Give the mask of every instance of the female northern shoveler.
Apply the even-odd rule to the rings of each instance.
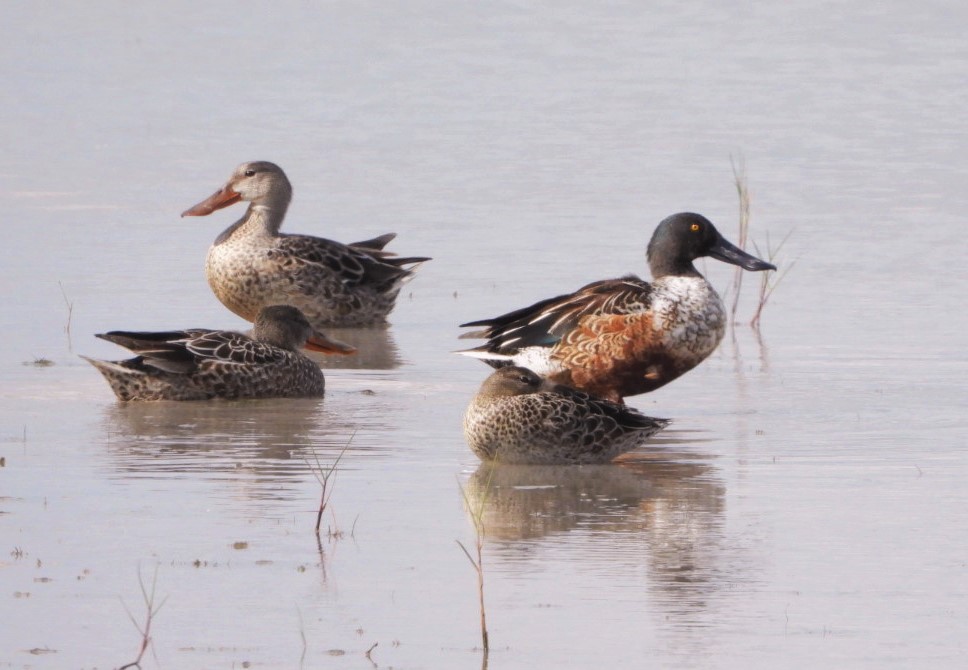
[[[332,353],[353,353],[353,348],[325,337],[314,330],[301,312],[291,306],[278,305],[262,308],[254,324],[254,338],[232,331],[197,329],[163,332],[135,332],[113,331],[96,336],[130,349],[139,356],[123,361],[103,361],[84,357],[100,371],[120,400],[189,400],[321,396],[324,392],[324,376],[318,365],[298,351],[300,344],[311,350]]]
[[[245,215],[218,236],[208,253],[206,267],[209,284],[221,302],[240,317],[252,321],[263,306],[275,304],[290,304],[299,308],[316,328],[331,326],[367,326],[384,324],[403,283],[412,278],[415,267],[406,267],[431,259],[424,257],[397,258],[382,249],[395,237],[393,233],[348,245],[313,236],[280,234],[279,230],[291,200],[292,188],[283,170],[271,162],[257,161],[240,165],[221,189],[207,199],[186,210],[181,216],[206,216],[216,210],[241,201],[251,202]]]
[[[717,293],[693,265],[693,260],[707,255],[752,271],[776,269],[773,265],[746,253],[724,239],[709,220],[695,213],[678,213],[661,221],[648,245],[647,255],[654,282],[650,284],[633,275],[590,283],[573,293],[551,298],[501,316],[462,324],[486,327],[466,336],[487,338],[486,344],[460,353],[481,359],[496,368],[516,363],[553,380],[620,403],[623,397],[651,391],[669,382],[696,366],[716,348],[725,333],[726,311]]]
[[[482,460],[521,464],[582,464],[605,463],[638,446],[668,424],[668,420],[648,417],[629,407],[603,399],[545,380],[526,368],[510,366],[499,369],[486,379],[464,414],[464,433],[470,448]]]

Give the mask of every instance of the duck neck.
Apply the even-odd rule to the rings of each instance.
[[[692,261],[679,258],[663,256],[660,253],[649,257],[649,266],[653,279],[668,276],[697,277],[703,277],[695,268]]]
[[[297,350],[297,344],[292,341],[292,338],[281,332],[275,327],[271,326],[267,327],[263,326],[262,328],[256,327],[253,332],[254,339],[265,344],[271,345],[283,349],[293,351]]]
[[[289,196],[284,198],[268,199],[257,202],[251,202],[243,217],[221,233],[215,242],[216,245],[224,242],[234,237],[247,236],[266,236],[273,237],[278,235],[287,210],[289,205]]]

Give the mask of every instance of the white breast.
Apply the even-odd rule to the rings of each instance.
[[[690,351],[703,357],[712,352],[721,340],[725,331],[726,317],[723,303],[710,284],[703,277],[664,277],[653,282],[652,308],[655,331],[661,334],[664,345],[671,351]]]

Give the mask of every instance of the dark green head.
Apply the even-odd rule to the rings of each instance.
[[[775,266],[745,252],[726,240],[709,220],[699,214],[686,212],[672,215],[661,221],[648,244],[647,256],[651,272],[654,278],[665,276],[698,276],[692,261],[700,257],[709,256],[751,271],[776,270]]]

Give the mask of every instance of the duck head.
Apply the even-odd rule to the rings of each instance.
[[[284,211],[291,199],[292,189],[290,182],[281,168],[273,163],[266,161],[255,161],[242,164],[235,170],[225,185],[209,197],[183,212],[180,216],[206,216],[217,210],[241,201],[251,202],[253,206],[263,206],[271,208],[280,208]]]
[[[692,264],[698,257],[709,256],[751,271],[776,270],[775,266],[744,251],[725,239],[708,219],[696,213],[679,213],[668,217],[659,224],[648,245],[647,256],[653,277],[684,275],[699,275]]]
[[[331,338],[313,329],[310,323],[299,309],[288,305],[273,305],[262,308],[254,321],[253,334],[257,340],[283,348],[293,350],[302,345],[308,350],[331,354],[351,354],[356,352],[356,348]]]
[[[554,384],[544,379],[529,369],[517,366],[506,366],[496,370],[483,382],[480,391],[480,395],[492,398],[517,396],[553,390]]]

